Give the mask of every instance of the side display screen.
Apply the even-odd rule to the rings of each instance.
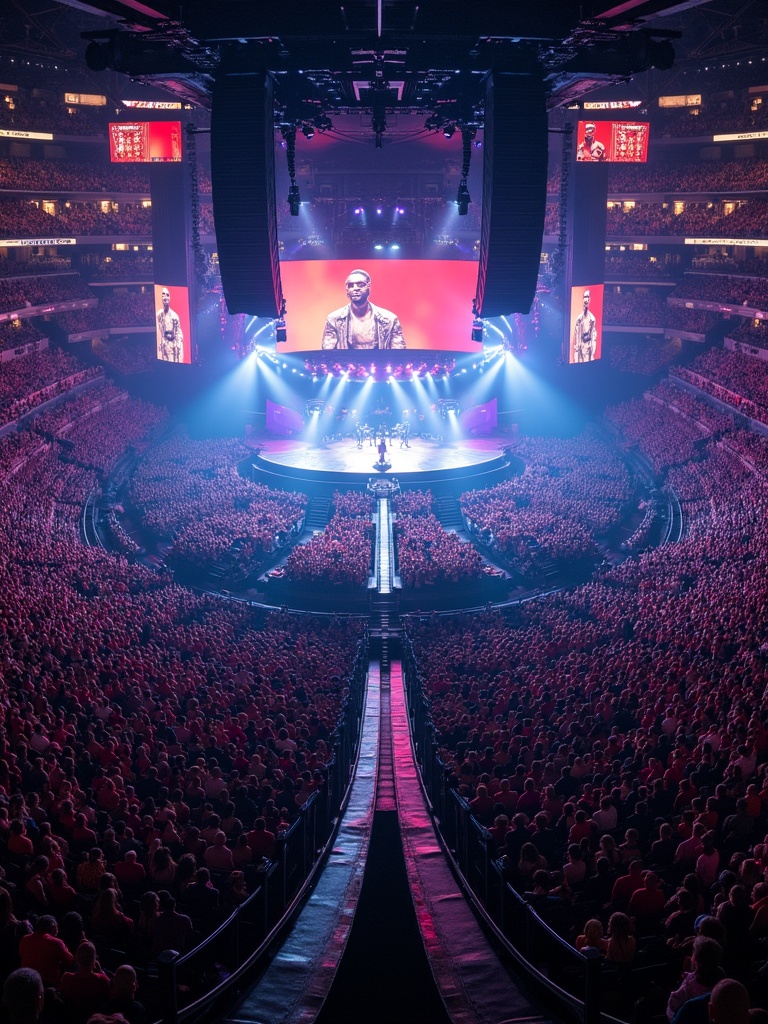
[[[157,358],[165,362],[188,364],[192,363],[192,340],[188,288],[180,286],[170,286],[155,284],[154,289]]]
[[[349,260],[287,261],[281,264],[282,283],[287,305],[287,342],[283,351],[372,351],[397,349],[474,352],[479,349],[478,343],[472,341],[472,300],[476,289],[477,263],[468,261],[424,260],[367,260],[356,263]]]
[[[582,162],[647,162],[650,124],[645,122],[603,121],[588,121],[580,120],[577,125],[577,141],[576,160]]]
[[[600,284],[572,286],[571,291],[568,346],[568,362],[572,364],[577,363],[593,362],[600,359],[602,352],[603,306],[604,286]]]
[[[181,121],[154,121],[152,122],[121,122],[109,124],[110,160],[115,163],[157,163],[182,162],[182,136]]]

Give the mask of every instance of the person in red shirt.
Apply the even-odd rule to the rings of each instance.
[[[55,918],[44,914],[35,923],[32,933],[23,937],[19,945],[21,967],[36,970],[40,975],[44,984],[59,987],[64,970],[72,964],[73,958],[63,941],[58,938],[58,928]]]
[[[68,1019],[86,1020],[104,1004],[110,995],[110,981],[107,975],[100,970],[97,960],[96,948],[92,943],[87,941],[80,944],[75,955],[75,971],[65,973],[62,977],[60,987],[64,1001]]]
[[[270,858],[274,852],[275,840],[275,834],[266,829],[266,820],[262,817],[255,820],[253,829],[248,833],[247,838],[248,844],[255,858],[265,857]]]
[[[646,871],[644,877],[644,885],[633,892],[629,901],[629,915],[634,917],[636,930],[640,935],[653,934],[658,930],[666,903],[666,897],[661,887],[658,875],[651,871]]]
[[[621,910],[626,910],[635,891],[644,887],[643,869],[642,860],[632,860],[629,866],[629,874],[619,877],[614,885],[611,896],[612,903]]]
[[[11,822],[10,829],[10,833],[7,845],[8,852],[17,858],[31,858],[34,851],[33,842],[26,836],[26,829],[24,824],[20,819],[15,819]]]

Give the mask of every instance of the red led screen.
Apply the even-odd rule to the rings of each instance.
[[[580,120],[577,125],[577,143],[576,160],[586,162],[646,162],[648,156],[649,122],[601,121],[590,121]]]
[[[189,293],[187,287],[177,286],[167,286],[155,284],[154,289],[157,359],[167,362],[188,364],[192,363],[192,343],[189,304]]]
[[[572,286],[571,294],[568,345],[568,363],[592,362],[600,359],[602,352],[603,302],[604,284]]]
[[[182,161],[182,136],[181,123],[177,121],[158,121],[156,122],[128,122],[110,123],[109,128],[111,162],[121,163],[128,162],[154,163],[177,162]]]
[[[289,352],[326,350],[358,352],[362,350],[393,349],[452,351],[478,351],[478,344],[471,341],[473,296],[476,290],[477,264],[471,261],[417,260],[371,260],[285,261],[281,265],[283,289],[287,304],[286,320],[288,340],[283,350]],[[360,277],[356,270],[370,276],[370,312],[359,322],[350,315],[350,305],[357,296],[347,290],[346,283]]]

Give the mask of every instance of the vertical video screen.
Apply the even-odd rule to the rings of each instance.
[[[573,364],[593,362],[599,360],[602,354],[603,308],[604,284],[572,286],[571,292],[568,340],[568,363]]]
[[[158,284],[154,284],[156,340],[157,360],[170,363],[183,364],[192,364],[192,344],[189,293],[188,287]]]

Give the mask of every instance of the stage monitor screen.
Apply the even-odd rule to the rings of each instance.
[[[151,122],[121,122],[109,124],[110,152],[110,161],[117,163],[176,163],[182,161],[182,136],[181,121],[153,121]]]
[[[604,121],[599,120],[593,121],[580,120],[577,125],[577,143],[576,160],[582,162],[647,162],[650,124],[646,122]]]
[[[192,343],[189,298],[189,292],[187,287],[155,284],[154,289],[157,359],[165,362],[183,364],[192,364]]]
[[[281,264],[283,289],[287,304],[287,342],[279,348],[286,352],[325,351],[354,355],[367,351],[395,350],[478,351],[482,344],[472,341],[472,302],[476,287],[477,264],[471,261],[370,259],[364,260],[290,261]],[[355,308],[365,311],[362,316],[353,316]]]
[[[568,345],[568,362],[574,364],[592,362],[600,359],[602,352],[603,304],[604,284],[572,286],[571,291]]]

